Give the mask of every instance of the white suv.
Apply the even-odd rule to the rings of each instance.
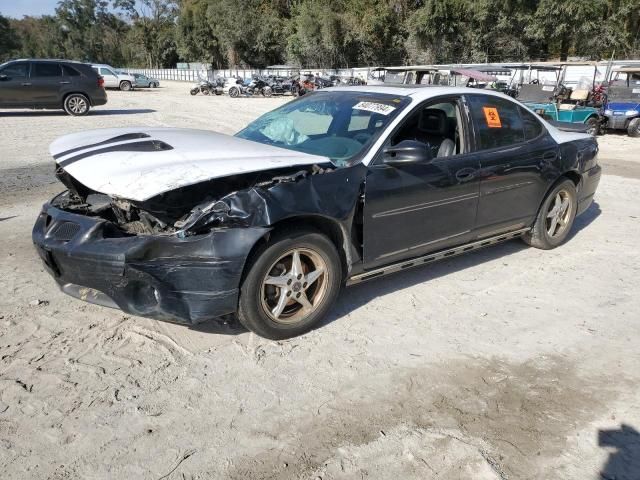
[[[118,88],[123,91],[129,91],[133,89],[135,85],[135,76],[125,73],[119,72],[114,68],[108,65],[102,64],[93,64],[92,67],[96,72],[104,78],[104,88]]]

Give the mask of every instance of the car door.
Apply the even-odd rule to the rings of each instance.
[[[103,67],[99,67],[99,74],[103,77],[105,82],[104,86],[110,88],[115,88],[119,87],[119,81],[117,75],[111,69]]]
[[[30,80],[33,101],[35,105],[42,106],[62,105],[62,91],[65,87],[62,73],[62,69],[59,63],[55,62],[32,62]]]
[[[391,263],[466,242],[471,237],[474,228],[479,191],[479,184],[476,175],[479,165],[478,157],[470,151],[468,119],[460,96],[449,96],[423,103],[410,112],[390,136],[386,143],[370,165],[365,184],[363,220],[363,248],[365,264],[368,268]],[[385,149],[398,144],[404,140],[412,140],[422,142],[435,153],[430,161],[393,165],[385,163]],[[439,147],[446,139],[454,144],[455,149],[450,156],[438,157]],[[431,121],[430,116],[436,111],[446,111],[446,126],[442,125],[441,114],[437,114],[438,119]]]
[[[0,106],[5,107],[14,107],[21,106],[28,107],[33,104],[31,94],[29,75],[29,62],[21,61],[12,62],[0,69]]]
[[[474,127],[474,145],[480,164],[480,191],[476,231],[478,237],[488,236],[524,227],[532,223],[544,195],[552,180],[558,175],[554,170],[554,164],[559,152],[559,147],[536,116],[532,112],[512,101],[492,95],[468,95],[468,103]]]

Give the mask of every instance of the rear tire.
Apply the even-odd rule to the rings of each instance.
[[[248,261],[248,269],[240,290],[238,317],[243,326],[261,336],[274,340],[284,339],[300,335],[314,328],[324,317],[337,299],[342,281],[342,271],[341,262],[335,246],[326,236],[312,230],[288,230],[274,234],[268,243],[262,245]]]
[[[129,91],[132,89],[132,85],[131,82],[127,81],[122,81],[119,87],[121,91]]]
[[[229,96],[232,98],[236,98],[239,96],[240,92],[238,88],[237,87],[233,87],[229,89]]]
[[[203,89],[202,90],[202,94],[206,96],[210,95],[210,93],[209,89],[205,89],[207,88]]]
[[[66,97],[63,104],[63,107],[66,113],[73,116],[84,116],[89,112],[90,108],[90,101],[85,95],[76,93],[75,94],[71,94]]]
[[[640,116],[639,118],[635,118],[631,120],[628,126],[627,131],[628,135],[631,137],[640,137]]]
[[[531,231],[526,233],[522,238],[529,245],[536,248],[548,250],[555,248],[563,243],[566,239],[572,227],[576,215],[577,207],[577,197],[576,188],[572,180],[566,179],[556,185],[549,193],[543,202]]]
[[[195,96],[199,91],[199,89],[195,88],[197,89],[192,89],[190,90],[190,94]]]

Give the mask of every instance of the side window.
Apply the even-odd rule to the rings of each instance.
[[[478,133],[478,148],[482,150],[503,147],[522,142],[524,141],[524,135],[523,122],[519,112],[518,104],[500,98],[487,95],[473,95],[468,97],[472,117]]]
[[[49,77],[61,77],[62,73],[60,65],[56,63],[34,63],[33,66],[32,77],[38,78]]]
[[[80,74],[78,71],[71,67],[67,65],[62,65],[63,71],[65,76],[80,76]]]
[[[26,78],[28,75],[28,64],[24,62],[19,63],[14,63],[7,66],[0,70],[0,75],[5,76],[7,80],[20,79]]]
[[[110,70],[106,68],[100,68],[100,74],[103,76],[115,76],[115,74]]]
[[[396,145],[405,140],[411,140],[423,143],[430,149],[434,158],[446,157],[465,153],[465,132],[459,103],[457,99],[449,99],[426,103],[415,108],[406,118],[399,128],[393,135],[390,140],[391,145]]]
[[[522,118],[524,130],[525,140],[531,140],[536,138],[542,134],[544,128],[539,120],[535,116],[534,114],[525,108],[519,107],[520,113]]]

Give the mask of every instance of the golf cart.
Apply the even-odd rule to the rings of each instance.
[[[424,85],[437,84],[438,72],[435,68],[428,66],[413,65],[415,66],[380,67],[373,70],[377,75],[373,76],[371,73],[367,83],[371,85]]]
[[[449,85],[454,86],[461,86],[473,88],[478,88],[482,89],[487,88],[490,84],[495,84],[499,79],[495,76],[478,70],[458,68],[460,69],[451,69],[449,79]]]
[[[604,113],[606,120],[606,129],[626,130],[629,136],[634,137],[640,137],[640,67],[622,67],[612,72],[612,78],[609,85],[607,95],[607,102]]]
[[[543,84],[537,83],[522,84],[519,88],[517,99],[522,102],[525,106],[549,121],[554,122],[570,123],[584,126],[585,131],[595,136],[599,133],[603,120],[600,114],[600,110],[586,105],[589,99],[590,90],[584,88],[570,89],[565,87],[562,82],[565,69],[561,67],[544,67],[534,66],[535,70],[548,71],[556,71],[556,82]]]

